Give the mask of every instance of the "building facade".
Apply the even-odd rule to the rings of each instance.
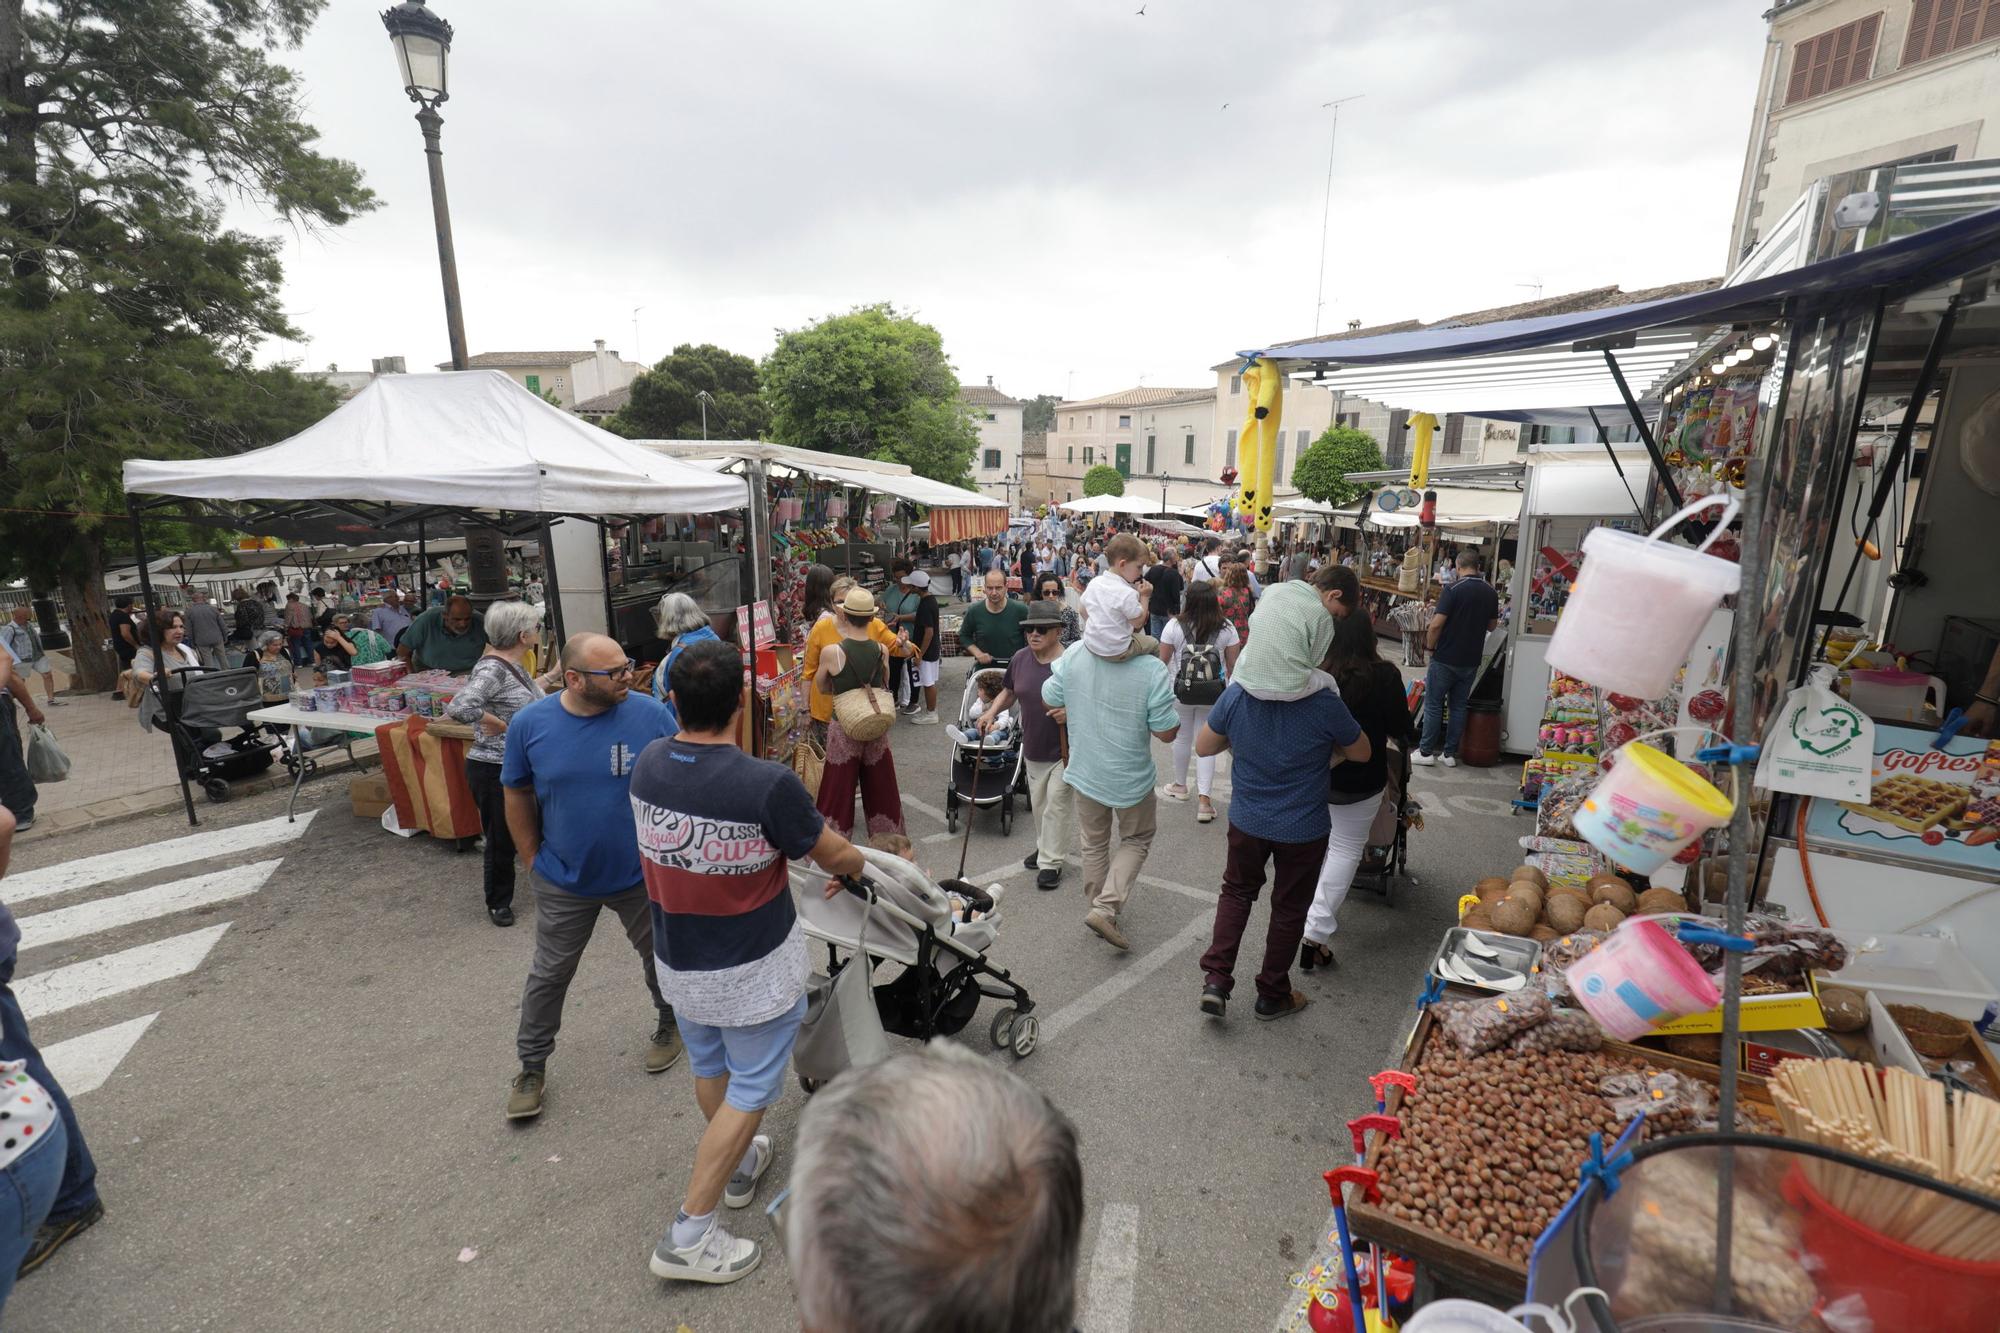
[[[1782,0],[1767,13],[1770,28],[1732,230],[1729,263],[1734,266],[1816,178],[1883,166],[2000,156],[2000,144],[1984,132],[2000,122],[2000,0]]]
[[[1166,484],[1171,505],[1191,505],[1211,499],[1221,489],[1213,471],[1206,471],[1214,418],[1214,393],[1211,388],[1133,388],[1094,398],[1058,403],[1048,439],[1046,461],[1047,487],[1054,504],[1083,498],[1083,476],[1099,463],[1115,467],[1127,478],[1127,494],[1153,494],[1143,487]],[[1191,448],[1202,467],[1181,462]]]
[[[984,385],[962,386],[959,395],[972,414],[980,439],[971,470],[978,491],[1016,506],[1023,492],[1023,428],[1024,404],[994,387],[991,375]]]
[[[468,369],[499,369],[535,394],[553,394],[562,407],[573,409],[579,402],[597,398],[629,385],[646,367],[624,359],[600,338],[591,350],[524,351],[482,353],[469,358]],[[450,363],[441,363],[438,370],[451,370]]]

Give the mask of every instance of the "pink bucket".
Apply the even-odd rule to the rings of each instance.
[[[1599,946],[1571,965],[1563,975],[1581,1004],[1612,1039],[1630,1042],[1670,1019],[1715,1008],[1722,999],[1708,975],[1656,920],[1636,918],[1623,922]]]

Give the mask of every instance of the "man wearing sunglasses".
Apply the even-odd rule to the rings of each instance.
[[[528,1120],[541,1114],[548,1059],[560,1024],[566,992],[603,907],[615,912],[643,962],[644,978],[658,1016],[644,1065],[649,1073],[663,1072],[678,1060],[682,1049],[672,1010],[661,995],[656,975],[651,916],[638,847],[629,821],[631,772],[645,746],[675,731],[668,708],[647,694],[630,690],[634,667],[617,641],[600,634],[578,634],[567,641],[561,655],[564,689],[523,706],[510,721],[501,775],[508,827],[521,860],[531,867],[537,941],[522,1002],[517,1044],[521,1067],[513,1082],[505,1113],[509,1119]]]

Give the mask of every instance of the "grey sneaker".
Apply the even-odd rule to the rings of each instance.
[[[711,1221],[709,1228],[698,1241],[684,1249],[673,1248],[671,1227],[651,1256],[650,1269],[657,1276],[665,1279],[715,1284],[733,1283],[754,1270],[761,1261],[762,1249],[756,1243],[735,1237],[716,1221]]]
[[[506,1118],[513,1120],[523,1120],[535,1118],[542,1112],[546,1077],[544,1070],[524,1067],[511,1083],[511,1093],[506,1106]]]
[[[760,1134],[753,1136],[754,1166],[749,1172],[738,1171],[729,1178],[723,1196],[723,1203],[730,1208],[744,1208],[752,1202],[758,1182],[775,1160],[775,1150],[770,1136]]]

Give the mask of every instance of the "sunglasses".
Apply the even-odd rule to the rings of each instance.
[[[613,679],[624,677],[629,677],[637,670],[637,663],[628,659],[622,666],[606,669],[575,669],[579,674],[601,676]]]
[[[1035,634],[1054,633],[1060,630],[1062,626],[1046,625],[1024,625],[1023,629],[1025,634]]]

